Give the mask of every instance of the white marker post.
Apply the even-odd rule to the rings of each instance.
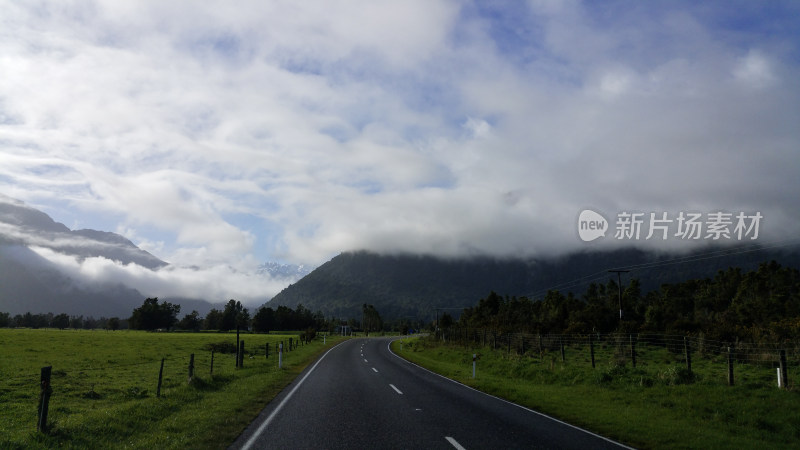
[[[779,388],[783,387],[782,379],[781,375],[781,369],[779,368],[777,368],[777,378],[778,386]]]
[[[473,354],[473,360],[472,375],[473,380],[476,376],[476,354]]]
[[[279,361],[279,369],[282,368],[282,359],[283,347],[283,343],[280,343],[279,348],[279,355],[278,353],[279,358],[278,363]]]

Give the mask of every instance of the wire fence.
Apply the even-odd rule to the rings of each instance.
[[[236,345],[232,343],[223,349],[205,348],[179,354],[175,351],[166,351],[163,357],[146,354],[140,356],[120,355],[121,361],[104,356],[99,360],[71,360],[31,370],[20,367],[14,371],[5,371],[0,386],[0,401],[7,395],[17,409],[21,403],[38,410],[37,429],[46,431],[51,397],[55,398],[56,415],[61,415],[67,409],[74,413],[85,409],[108,408],[130,401],[151,397],[171,396],[176,390],[192,384],[207,385],[213,383],[225,384],[243,372],[239,369],[252,369],[260,373],[281,370],[281,365],[291,361],[292,352],[311,342],[301,338],[276,339],[267,335],[256,337],[248,334],[248,344],[240,340],[239,352],[235,352]],[[21,420],[15,417],[7,418],[13,423]],[[323,343],[324,337],[319,336],[318,341]]]
[[[578,364],[591,364],[593,368],[600,362],[610,361],[616,364],[647,365],[668,362],[680,362],[686,364],[687,370],[692,373],[692,361],[728,365],[728,384],[734,384],[733,365],[746,365],[756,367],[771,367],[781,387],[789,387],[788,368],[800,368],[800,342],[764,343],[740,342],[725,342],[706,338],[701,335],[687,336],[649,333],[627,334],[539,334],[512,332],[503,333],[496,330],[453,327],[445,330],[439,330],[434,334],[436,340],[473,349],[482,348],[513,355],[543,359],[547,357]]]

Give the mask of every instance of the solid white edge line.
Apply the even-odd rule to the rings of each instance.
[[[398,394],[403,395],[403,394],[397,387],[392,384],[389,384],[390,387],[398,393]]]
[[[376,373],[378,373],[378,370],[377,369],[373,367],[372,370]]]
[[[517,407],[540,416],[554,421],[596,437],[623,448],[634,450],[636,449],[626,445],[577,426],[560,420],[548,415],[529,408],[479,390],[444,376],[403,358],[392,351],[391,344],[394,340],[400,340],[398,339],[390,340],[387,348],[390,353],[401,360],[439,377],[463,387],[484,395],[490,397]]]
[[[458,450],[467,450],[462,446],[453,438],[449,436],[445,436],[445,438],[452,446]]]
[[[260,436],[264,429],[268,426],[278,413],[285,405],[299,387],[315,369],[320,362],[334,349],[340,345],[349,341],[343,341],[330,349],[324,353],[302,378],[292,389],[261,425],[256,430],[253,434],[242,447],[242,450],[248,450]]]

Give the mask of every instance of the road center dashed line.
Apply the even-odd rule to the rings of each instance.
[[[402,395],[403,395],[402,391],[400,391],[397,387],[392,384],[389,384],[390,387],[399,394]]]
[[[376,373],[378,373],[378,370],[377,369],[373,367],[372,370]]]
[[[458,450],[467,450],[457,442],[454,438],[447,436],[445,436],[445,438],[452,446]]]

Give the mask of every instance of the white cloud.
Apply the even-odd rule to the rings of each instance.
[[[317,264],[343,250],[415,251],[453,256],[478,252],[507,255],[565,251],[581,245],[572,228],[576,213],[589,206],[612,214],[623,210],[740,209],[781,217],[780,234],[796,232],[797,211],[790,193],[796,192],[800,111],[796,39],[791,34],[765,33],[761,15],[750,29],[734,29],[708,17],[738,14],[721,5],[586,3],[536,1],[512,16],[494,4],[447,2],[77,2],[5,4],[0,26],[0,191],[39,206],[63,222],[121,231],[145,249],[172,263],[217,268],[274,258]],[[222,268],[207,273],[235,277]],[[790,16],[770,18],[797,24]],[[117,269],[98,262],[106,274]]]
[[[217,265],[200,268],[169,266],[155,271],[135,264],[124,264],[101,257],[91,257],[80,260],[72,256],[57,252],[49,248],[33,246],[32,250],[55,265],[75,282],[89,287],[121,284],[134,287],[145,297],[189,298],[204,299],[217,303],[234,298],[251,307],[259,306],[283,289],[290,280],[241,272],[228,265]]]
[[[773,72],[772,65],[766,56],[758,50],[750,50],[747,55],[739,59],[733,71],[735,78],[749,86],[756,88],[764,88],[769,86],[776,82],[776,76]]]

